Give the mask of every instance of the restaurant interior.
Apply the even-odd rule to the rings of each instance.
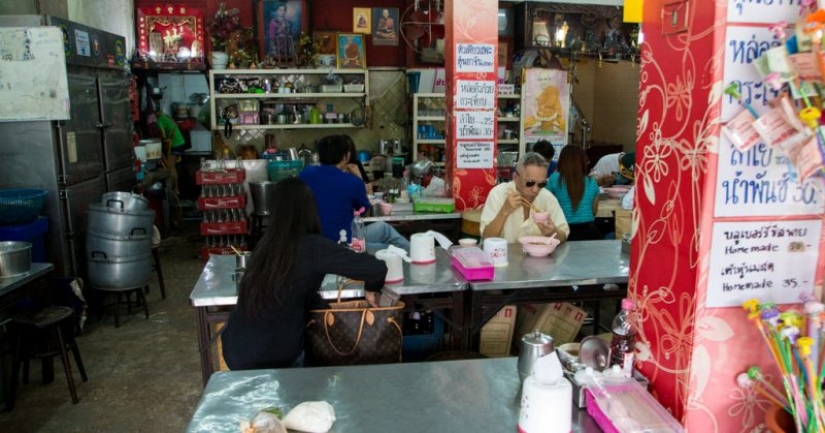
[[[17,0],[0,4],[0,58],[0,98],[18,98],[0,110],[0,311],[0,428],[4,431],[465,431],[788,431],[825,428],[823,397],[797,381],[815,383],[824,351],[818,344],[784,342],[766,314],[808,318],[795,331],[815,337],[808,325],[820,322],[822,268],[823,165],[803,166],[785,146],[772,146],[754,119],[774,112],[765,75],[749,64],[780,40],[798,17],[777,5],[659,0],[486,1],[478,0]],[[355,145],[346,162],[364,182],[368,209],[347,222],[336,248],[367,252],[388,269],[376,303],[368,280],[321,272],[314,295],[331,307],[302,310],[301,352],[294,365],[230,369],[238,343],[222,337],[245,309],[242,282],[277,231],[283,188],[297,177],[311,186],[330,144],[345,134]],[[548,184],[526,174],[541,140],[550,143],[552,169],[576,148],[583,156],[585,185],[593,184],[592,238],[569,238],[583,223],[556,221],[564,206]],[[524,199],[524,227],[514,236],[498,220],[496,191],[511,187]],[[405,238],[401,246],[374,247],[367,228],[380,226]],[[821,105],[822,97],[786,97],[785,113]],[[793,131],[823,149],[822,133],[795,120]],[[766,179],[784,191],[760,203],[767,191]],[[320,249],[304,265],[325,269]],[[803,6],[799,16],[815,16],[816,4]],[[736,141],[747,132],[757,138],[745,146]],[[597,170],[609,159],[617,166],[605,174]],[[749,39],[765,43],[744,54]],[[779,83],[799,95],[792,78]],[[322,230],[328,219],[318,201]]]

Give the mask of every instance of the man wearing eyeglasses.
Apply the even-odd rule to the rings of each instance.
[[[480,228],[483,238],[496,237],[505,238],[508,243],[516,243],[521,236],[555,236],[564,243],[569,233],[569,227],[558,201],[545,187],[547,183],[547,162],[539,153],[529,152],[524,155],[517,165],[513,181],[497,185],[489,193],[481,215]],[[541,221],[542,214],[549,215],[546,221]],[[539,213],[539,218],[534,218],[534,213]]]

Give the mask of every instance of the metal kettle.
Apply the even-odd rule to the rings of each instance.
[[[553,337],[543,334],[537,330],[535,330],[523,336],[521,340],[522,344],[520,353],[518,359],[518,369],[521,380],[523,381],[532,374],[535,363],[539,358],[549,354],[555,350]]]

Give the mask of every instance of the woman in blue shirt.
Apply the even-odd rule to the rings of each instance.
[[[570,227],[570,233],[567,240],[602,240],[603,236],[595,225],[595,216],[597,212],[600,189],[595,180],[587,174],[587,158],[584,150],[576,146],[569,145],[562,148],[559,156],[557,170],[548,179],[547,188],[558,200]]]

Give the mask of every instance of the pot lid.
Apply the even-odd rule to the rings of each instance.
[[[595,336],[589,336],[582,339],[579,351],[579,361],[586,366],[600,371],[608,367],[610,356],[610,348],[607,342],[604,340]]]
[[[549,345],[552,349],[554,340],[550,335],[542,334],[539,330],[535,330],[525,335],[522,338],[522,343],[526,345],[535,346],[544,346]]]

